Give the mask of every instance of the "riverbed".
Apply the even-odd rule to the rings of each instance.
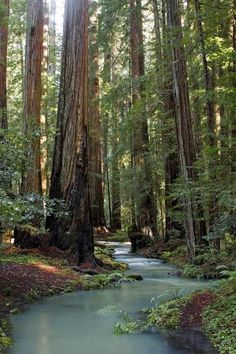
[[[148,259],[130,254],[128,244],[115,243],[115,259],[128,263],[129,267],[128,273],[137,273],[142,275],[144,279],[138,282],[123,283],[117,287],[99,290],[85,291],[49,298],[40,303],[29,306],[25,312],[20,315],[13,317],[12,322],[15,343],[9,354],[138,354],[209,354],[217,353],[212,347],[208,340],[199,330],[186,330],[176,331],[164,330],[118,336],[113,334],[113,329],[116,322],[122,320],[123,312],[136,316],[137,312],[152,305],[152,302],[158,303],[192,291],[210,286],[210,282],[184,279],[173,274],[178,270],[173,266],[156,259]]]

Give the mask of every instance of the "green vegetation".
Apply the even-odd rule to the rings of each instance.
[[[12,344],[12,340],[10,336],[9,335],[9,324],[7,320],[0,320],[0,354],[6,348],[10,347]]]
[[[117,230],[115,234],[109,235],[106,239],[107,241],[114,242],[128,242],[129,240],[127,233],[125,230]]]
[[[236,295],[226,296],[219,296],[216,302],[210,305],[204,310],[203,315],[203,324],[205,332],[209,337],[214,346],[218,349],[221,354],[236,354]]]
[[[149,310],[148,309],[148,314],[146,318],[146,326],[154,326],[158,328],[177,329],[180,327],[180,323],[181,309],[183,305],[189,298],[189,296],[180,299],[176,299],[160,305],[154,307]]]
[[[167,302],[160,304],[160,299],[157,299],[157,304],[149,309],[143,310],[146,318],[141,321],[137,321],[125,314],[122,323],[117,323],[114,329],[114,333],[118,335],[146,330],[151,327],[166,329],[199,328],[206,333],[214,346],[218,349],[220,354],[232,354],[236,353],[236,278],[236,272],[228,272],[223,271],[224,275],[228,277],[218,283],[218,287],[214,289],[195,292],[189,295],[181,296]]]
[[[235,269],[235,242],[233,241],[233,237],[228,237],[225,241],[223,245],[223,249],[220,251],[216,250],[214,247],[210,246],[202,248],[198,248],[197,253],[194,262],[189,263],[187,257],[187,249],[185,245],[178,246],[173,250],[173,243],[170,248],[168,244],[167,244],[162,251],[157,251],[157,256],[164,261],[169,263],[174,264],[181,268],[181,275],[188,278],[207,279],[217,279],[222,277],[222,271],[227,270],[231,270]]]

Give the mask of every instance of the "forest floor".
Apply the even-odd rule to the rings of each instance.
[[[187,278],[206,279],[216,279],[215,288],[196,292],[186,296],[181,296],[176,299],[155,307],[151,309],[147,316],[147,324],[162,328],[181,329],[192,328],[202,330],[208,337],[220,354],[236,354],[236,292],[235,249],[225,249],[220,252],[210,248],[198,253],[194,264],[190,264],[187,259],[186,246],[178,240],[169,243],[169,245],[159,244],[141,250],[137,253],[147,257],[159,258],[164,261],[177,266],[181,269],[174,274],[177,276],[183,276]]]
[[[79,290],[88,290],[98,288],[102,288],[114,282],[113,272],[123,271],[127,268],[126,264],[114,262],[112,258],[112,249],[95,247],[95,254],[98,259],[102,260],[103,266],[98,266],[95,270],[96,274],[92,276],[88,274],[82,274],[73,270],[72,266],[76,264],[75,259],[69,254],[52,247],[43,249],[19,249],[15,247],[6,245],[0,248],[0,354],[4,348],[12,344],[9,320],[10,315],[18,314],[27,304],[34,302],[48,296],[57,295]]]

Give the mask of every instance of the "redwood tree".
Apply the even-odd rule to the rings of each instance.
[[[184,181],[186,190],[184,194],[183,200],[185,216],[184,224],[189,258],[194,261],[195,255],[195,245],[201,242],[203,230],[198,222],[199,212],[197,202],[190,196],[190,183],[196,179],[196,173],[194,167],[194,163],[196,159],[196,154],[194,142],[192,122],[190,107],[187,77],[187,72],[184,47],[183,42],[182,27],[179,0],[167,0],[168,10],[168,21],[171,33],[172,61],[173,83],[175,106],[176,132],[180,163],[182,177]]]
[[[51,184],[50,197],[64,200],[69,212],[67,217],[52,216],[48,218],[47,223],[53,237],[53,243],[57,246],[64,248],[74,247],[76,245],[78,257],[78,263],[89,262],[94,262],[94,248],[90,214],[90,207],[88,187],[88,148],[87,144],[88,136],[88,45],[88,0],[66,0],[65,5],[65,12],[63,42],[62,63],[61,79],[57,123],[58,132],[55,142],[53,165]]]
[[[148,159],[149,147],[149,141],[148,126],[145,106],[141,113],[139,113],[135,119],[133,126],[133,158],[136,175],[135,175],[137,191],[139,195],[137,200],[136,213],[136,221],[137,225],[140,230],[144,227],[147,226],[151,228],[154,234],[157,234],[156,225],[156,209],[154,201],[152,182],[152,176],[150,163]],[[130,36],[131,54],[130,58],[131,62],[131,71],[133,80],[132,95],[132,101],[133,105],[137,104],[138,102],[145,101],[144,96],[145,87],[142,81],[144,74],[144,59],[143,36],[142,13],[141,0],[130,0]]]
[[[7,129],[7,90],[6,86],[7,66],[7,55],[8,33],[8,27],[9,5],[9,0],[3,0],[0,4],[0,129]]]
[[[24,106],[24,132],[27,140],[26,153],[27,162],[23,172],[22,185],[22,191],[25,193],[42,193],[42,184],[40,160],[40,122],[41,106],[42,84],[41,77],[42,69],[43,47],[43,28],[44,24],[43,15],[43,0],[28,0],[27,21],[26,49],[25,68]]]
[[[96,14],[95,14],[90,26],[90,37],[89,84],[89,156],[89,187],[91,206],[91,210],[92,224],[94,227],[105,226],[104,204],[103,189],[102,159],[101,140],[100,112],[99,101],[99,62],[99,49],[97,41],[98,21]]]

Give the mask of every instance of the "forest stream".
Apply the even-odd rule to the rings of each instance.
[[[23,314],[14,317],[12,321],[15,344],[9,353],[14,354],[124,354],[197,354],[216,353],[206,337],[200,332],[196,330],[186,330],[176,331],[164,330],[117,336],[112,333],[115,323],[122,320],[122,313],[116,310],[115,307],[136,317],[138,311],[151,305],[151,300],[154,296],[156,302],[166,300],[181,294],[186,293],[209,286],[209,282],[183,279],[172,274],[177,271],[174,266],[166,264],[156,259],[147,259],[140,256],[129,254],[129,245],[116,243],[115,258],[119,261],[128,263],[129,267],[128,273],[137,273],[143,276],[143,281],[128,283],[124,283],[117,287],[100,290],[80,291],[76,293],[49,298],[41,303],[30,306]]]

